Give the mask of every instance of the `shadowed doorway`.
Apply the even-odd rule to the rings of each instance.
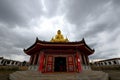
[[[66,57],[55,57],[54,66],[54,72],[66,72],[67,71],[66,68]]]

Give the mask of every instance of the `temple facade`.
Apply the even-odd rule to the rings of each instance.
[[[69,38],[64,38],[64,37],[61,32],[62,31],[58,30],[56,35],[49,41],[42,41],[37,38],[36,39],[35,43],[33,45],[26,49],[24,49],[24,52],[30,56],[30,59],[29,64],[30,62],[29,70],[34,70],[39,71],[43,73],[48,72],[80,72],[84,70],[88,70],[91,69],[89,65],[89,60],[88,56],[94,53],[94,50],[89,47],[86,43],[84,39],[83,39],[80,41],[75,42],[71,42],[67,39]]]

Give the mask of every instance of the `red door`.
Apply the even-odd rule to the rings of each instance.
[[[49,56],[48,55],[47,60],[46,72],[52,72],[53,70],[53,56]]]
[[[42,72],[43,72],[44,59],[44,53],[42,53],[38,56],[40,56],[40,60],[39,64],[40,66],[39,67],[39,71]]]
[[[68,70],[69,72],[73,72],[74,70],[74,62],[73,64],[74,60],[73,62],[73,56],[68,56]]]

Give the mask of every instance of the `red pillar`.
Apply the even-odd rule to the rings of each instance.
[[[43,72],[43,67],[44,63],[43,65],[44,61],[44,53],[43,52],[38,56],[40,57],[39,62],[39,71],[42,72]]]
[[[31,58],[30,65],[34,65],[33,63],[34,61],[34,57],[36,56],[32,55],[31,54]]]
[[[32,61],[32,56],[30,56],[29,64],[31,65]]]
[[[78,72],[81,72],[82,70],[81,65],[80,58],[78,53],[76,53],[77,62]]]
[[[37,65],[35,63],[37,55],[35,54],[34,53],[33,65]]]

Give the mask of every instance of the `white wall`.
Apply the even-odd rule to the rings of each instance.
[[[120,65],[120,60],[113,60],[109,61],[97,62],[97,65],[98,67],[100,63],[100,66],[110,65]],[[114,63],[114,61],[115,61],[115,62]],[[106,64],[105,65],[105,63],[106,63]],[[115,64],[115,63],[116,63],[117,64]]]
[[[120,60],[118,60],[118,64],[120,65]]]

